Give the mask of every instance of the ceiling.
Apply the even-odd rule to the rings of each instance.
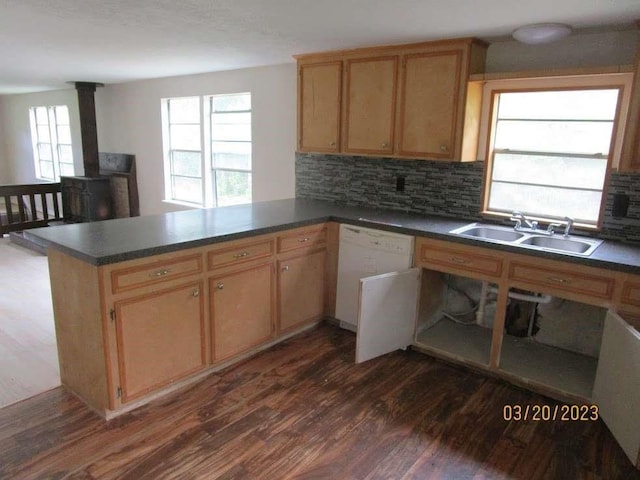
[[[488,0],[134,0],[0,0],[0,94],[17,93],[69,88],[68,81],[94,81],[108,84],[142,79],[217,71],[290,62],[292,55],[326,50],[469,36],[488,38],[508,35],[517,27],[529,23],[561,22],[570,24],[574,29],[628,25],[640,18],[640,0],[538,0],[534,1]]]

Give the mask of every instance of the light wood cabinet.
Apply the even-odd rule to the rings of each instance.
[[[339,60],[298,65],[298,149],[302,152],[338,152],[340,148],[342,69],[342,61]]]
[[[62,384],[107,418],[115,416],[196,380],[206,374],[259,351],[313,324],[322,318],[328,298],[325,282],[327,226],[323,223],[282,231],[99,266],[94,265],[53,249],[48,253]],[[281,277],[283,301],[278,304],[276,266],[286,260],[294,277]],[[282,323],[277,320],[278,310],[283,317]]]
[[[145,394],[202,369],[206,366],[204,307],[202,291],[202,282],[194,282],[115,302],[114,308],[117,339],[118,360],[122,402],[126,403]]]
[[[300,249],[306,249],[324,247],[327,239],[327,229],[325,225],[320,226],[304,227],[288,231],[285,233],[278,236],[277,242],[278,246],[277,249],[278,253],[282,253]]]
[[[278,304],[279,332],[285,332],[301,325],[321,319],[324,314],[324,305],[326,274],[326,260],[327,254],[325,250],[315,251],[315,252],[278,261]]]
[[[636,172],[640,171],[640,47],[636,56],[634,77],[629,108],[628,112],[620,161],[619,170],[623,172]]]
[[[465,275],[472,278],[487,279],[493,279],[498,278],[502,275],[504,259],[500,254],[487,249],[457,244],[450,242],[422,238],[418,238],[415,247],[416,251],[415,258],[416,265],[425,268],[430,268],[435,270]]]
[[[254,348],[268,341],[275,333],[273,300],[274,296],[273,263],[267,263],[238,271],[215,276],[209,279],[211,328],[212,359],[214,363],[230,358]]]
[[[311,120],[299,120],[299,150],[377,156],[456,161],[476,160],[482,89],[478,82],[469,82],[469,75],[483,73],[487,44],[471,39],[452,40],[403,45],[375,47],[296,56],[300,75],[298,98],[298,119],[308,118],[310,80],[305,80],[305,70],[314,65],[326,65],[340,62],[344,65],[342,105],[342,140],[339,151],[326,150],[327,131],[335,125],[334,121],[315,126]],[[332,111],[337,94],[328,97],[326,108]],[[305,139],[322,138],[317,147]]]
[[[361,153],[386,155],[393,152],[394,138],[395,110],[397,91],[398,56],[383,56],[370,58],[351,59],[346,61],[346,117],[344,151],[348,153]]]
[[[598,270],[576,266],[567,267],[566,265],[555,263],[514,260],[509,263],[509,272],[508,276],[511,284],[523,288],[555,295],[562,295],[573,300],[588,304],[605,305],[612,299],[615,282],[614,276]]]
[[[455,149],[458,107],[460,100],[460,82],[462,67],[462,50],[453,50],[440,52],[429,52],[406,55],[403,59],[401,80],[402,92],[399,108],[399,117],[398,154],[402,156],[453,159]]]

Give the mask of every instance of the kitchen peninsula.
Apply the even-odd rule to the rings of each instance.
[[[640,246],[606,241],[589,257],[527,249],[449,234],[470,221],[338,205],[328,202],[298,198],[222,208],[197,210],[31,230],[31,234],[50,243],[49,260],[62,383],[107,419],[128,410],[289,337],[334,314],[339,222],[417,236],[414,266],[445,272],[462,273],[481,280],[486,276],[477,260],[490,257],[500,268],[490,274],[497,284],[525,286],[532,278],[510,278],[516,265],[526,274],[532,259],[536,266],[570,273],[573,284],[555,286],[567,298],[623,311],[633,318],[640,316],[639,288]],[[495,328],[489,370],[498,368],[501,333]],[[460,264],[441,254],[444,250],[469,259],[469,264]]]

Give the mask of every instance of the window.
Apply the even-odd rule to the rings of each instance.
[[[610,82],[608,86],[540,88],[492,90],[492,124],[485,184],[484,213],[502,215],[517,211],[538,220],[552,222],[572,217],[578,225],[591,228],[598,226],[603,206],[603,192],[614,149],[616,124],[619,113],[623,88]]]
[[[212,190],[214,199],[214,205],[219,206],[247,203],[251,202],[251,108],[251,97],[249,93],[233,95],[219,95],[210,97],[210,129],[209,136],[211,143]]]
[[[165,150],[165,194],[167,200],[202,207],[212,207],[238,204],[251,202],[252,159],[251,114],[251,93],[163,99],[163,135]]]
[[[167,121],[167,129],[165,137],[167,142],[167,157],[166,161],[168,168],[167,177],[168,183],[166,191],[168,199],[199,205],[203,204],[204,195],[202,173],[201,124],[200,101],[199,97],[190,97],[188,98],[176,98],[166,100]]]
[[[67,106],[40,106],[30,108],[31,131],[36,177],[42,180],[59,181],[61,176],[74,176],[74,168],[70,124]]]

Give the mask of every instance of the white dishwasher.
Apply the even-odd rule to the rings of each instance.
[[[341,224],[340,229],[338,272],[337,278],[336,317],[340,322],[340,327],[357,332],[360,279],[386,273],[406,270],[411,267],[413,258],[414,238],[410,236],[343,224]]]

